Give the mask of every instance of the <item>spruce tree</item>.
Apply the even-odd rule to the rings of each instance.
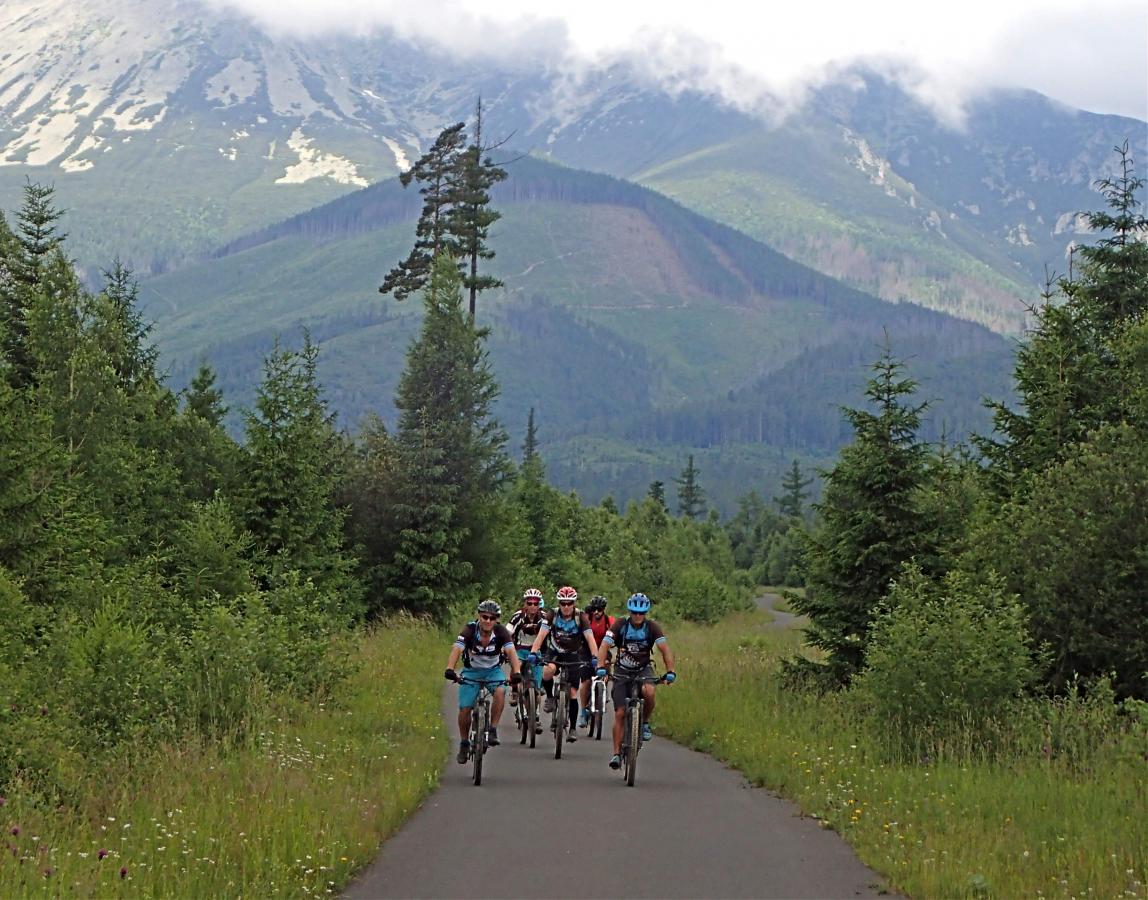
[[[656,502],[664,509],[668,509],[665,498],[665,483],[659,480],[655,480],[650,483],[647,493],[647,497],[651,498]]]
[[[1105,234],[1095,245],[1077,249],[1081,262],[1073,277],[1062,278],[1045,292],[1043,305],[1035,310],[1036,324],[1018,352],[1014,376],[1020,403],[1018,408],[1002,403],[992,404],[996,437],[976,439],[989,464],[988,471],[994,489],[1006,496],[1030,483],[1023,476],[1070,456],[1072,447],[1103,424],[1115,424],[1130,418],[1142,417],[1129,392],[1129,372],[1122,367],[1117,347],[1126,329],[1138,321],[1148,308],[1148,222],[1137,196],[1145,181],[1135,176],[1126,144],[1118,150],[1122,175],[1097,182],[1110,210],[1087,214],[1090,227]]]
[[[464,568],[476,582],[487,581],[488,543],[492,537],[487,523],[509,469],[504,449],[507,436],[491,413],[499,389],[491,372],[485,347],[486,330],[475,330],[462,309],[461,277],[454,259],[442,253],[433,262],[431,278],[424,293],[425,315],[419,337],[411,346],[394,401],[399,411],[397,439],[405,465],[419,465],[420,471],[404,476],[410,497],[417,486],[436,517],[435,554],[444,554],[434,572],[417,565],[412,557],[395,572],[389,590],[393,599],[418,597],[421,607],[445,584],[453,590]],[[417,505],[412,501],[406,504],[407,520],[399,530],[418,529]],[[458,598],[441,596],[441,603]]]
[[[383,294],[392,293],[400,301],[424,289],[430,277],[433,260],[442,252],[456,258],[460,252],[457,236],[450,229],[450,210],[459,201],[461,158],[464,153],[465,123],[459,122],[443,130],[428,151],[408,170],[400,176],[400,183],[406,188],[414,180],[421,185],[419,190],[424,199],[422,211],[416,227],[416,242],[410,254],[387,273],[379,290]]]
[[[873,409],[844,409],[854,433],[853,442],[842,449],[838,464],[826,474],[823,500],[814,506],[822,518],[806,547],[807,587],[806,594],[791,601],[797,610],[811,619],[805,631],[807,643],[826,652],[826,665],[816,667],[831,685],[846,684],[863,664],[871,617],[902,563],[929,549],[923,546],[926,532],[918,507],[918,492],[924,480],[927,446],[916,438],[925,405],[911,402],[918,384],[904,375],[904,366],[886,345],[883,355],[872,367],[874,374],[867,384],[866,395]]]
[[[692,520],[698,519],[706,510],[705,494],[698,481],[698,471],[694,462],[694,456],[690,453],[686,466],[675,480],[678,502],[677,507],[679,516],[683,516]]]
[[[458,157],[458,171],[455,181],[456,188],[453,205],[447,214],[448,228],[454,239],[464,268],[463,287],[469,294],[469,314],[472,322],[476,315],[476,297],[481,291],[502,286],[502,282],[492,276],[478,273],[479,260],[493,259],[495,253],[487,245],[488,228],[501,218],[500,213],[490,207],[490,190],[493,185],[506,179],[507,172],[494,164],[486,154],[490,148],[482,144],[482,104],[480,98],[476,104],[474,140]]]
[[[535,423],[535,412],[532,406],[529,411],[528,418],[527,429],[523,445],[523,461],[524,465],[534,459],[537,454],[537,433]]]
[[[774,500],[783,516],[799,520],[803,518],[803,501],[810,495],[804,489],[813,483],[813,478],[804,479],[796,457],[792,463],[792,467],[786,474],[782,483],[783,493],[781,497],[775,497]]]
[[[185,393],[185,404],[187,411],[199,417],[212,426],[221,426],[229,409],[223,402],[223,393],[215,387],[216,374],[209,364],[202,362]]]

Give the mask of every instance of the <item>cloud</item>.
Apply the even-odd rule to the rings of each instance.
[[[965,0],[960,4],[933,4],[912,0],[824,0],[820,3],[747,5],[743,0],[623,0],[582,0],[560,4],[523,0],[268,0],[208,0],[215,5],[240,9],[271,30],[314,35],[342,32],[362,34],[385,28],[402,38],[464,56],[493,58],[505,65],[540,64],[571,73],[572,77],[619,62],[670,90],[692,89],[712,93],[743,109],[767,113],[789,110],[829,75],[859,61],[888,71],[947,120],[958,121],[965,99],[992,86],[1033,88],[1076,107],[1148,119],[1148,7],[1142,0],[1093,0],[1085,9],[1075,0]]]

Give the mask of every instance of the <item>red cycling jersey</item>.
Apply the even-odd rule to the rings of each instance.
[[[594,635],[595,640],[600,647],[606,633],[615,623],[615,618],[611,616],[607,616],[597,619],[591,615],[590,620],[591,629]]]

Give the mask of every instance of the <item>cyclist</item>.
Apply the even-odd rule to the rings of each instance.
[[[513,669],[510,680],[514,686],[521,680],[520,665],[509,630],[498,623],[502,609],[494,599],[482,600],[477,607],[477,620],[467,624],[457,637],[451,649],[444,675],[447,680],[458,681],[460,677],[470,682],[485,682],[498,681],[503,678],[502,664],[504,656]],[[466,683],[459,686],[459,705],[458,724],[460,735],[460,745],[457,759],[460,764],[466,764],[469,756],[469,735],[472,710],[478,699],[479,684]],[[504,705],[505,691],[501,684],[494,692],[490,723],[487,734],[487,744],[493,747],[499,744],[497,727]],[[460,675],[455,669],[461,655],[465,667]]]
[[[603,595],[595,595],[587,608],[593,633],[596,643],[600,646],[609,628],[615,624],[615,618],[606,614],[608,602]],[[587,664],[583,669],[581,674],[580,697],[582,709],[578,725],[581,729],[588,727],[590,721],[589,698],[590,687],[596,665],[595,659],[588,659]]]
[[[577,591],[569,586],[565,586],[556,591],[557,609],[542,626],[531,648],[531,663],[537,663],[539,649],[546,643],[545,666],[543,673],[543,687],[547,695],[543,710],[548,713],[555,709],[556,702],[553,689],[553,680],[559,664],[581,663],[581,665],[568,665],[569,693],[567,698],[560,698],[569,702],[569,729],[566,739],[569,743],[577,740],[576,725],[578,710],[577,689],[585,659],[581,651],[584,644],[589,646],[591,658],[596,657],[598,650],[588,617],[576,607]]]
[[[538,634],[541,626],[547,620],[541,591],[536,588],[528,588],[523,592],[522,607],[514,613],[508,623],[510,632],[520,661],[527,661],[534,641]],[[542,666],[534,666],[533,670],[536,687],[542,691]],[[512,686],[510,704],[513,708],[518,702],[518,690]]]
[[[613,671],[614,683],[612,694],[615,716],[613,731],[613,744],[614,754],[608,763],[613,770],[621,767],[620,751],[624,726],[627,686],[636,679],[654,677],[651,661],[653,647],[658,647],[666,670],[663,681],[671,684],[676,678],[673,655],[661,627],[647,616],[652,603],[645,594],[635,593],[627,601],[628,617],[617,621],[608,631],[597,651],[598,674],[604,674],[610,647],[618,647],[618,657]],[[644,704],[643,742],[653,739],[650,720],[655,707],[654,684],[647,683],[642,685]]]

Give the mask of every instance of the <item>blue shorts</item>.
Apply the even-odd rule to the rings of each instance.
[[[486,669],[465,668],[459,673],[460,677],[470,680],[486,682],[500,682],[506,680],[506,676],[500,665]],[[473,708],[477,700],[480,688],[478,684],[459,684],[459,709]],[[494,690],[503,690],[501,686]]]
[[[542,690],[542,671],[544,664],[541,662],[537,665],[533,666],[533,672],[535,685],[538,690]],[[522,648],[517,648],[517,654],[521,662],[525,662],[530,655],[530,651]]]

